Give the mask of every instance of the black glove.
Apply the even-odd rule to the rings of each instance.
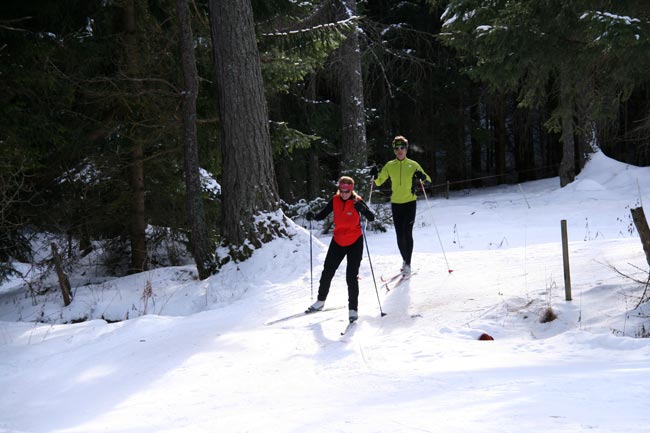
[[[312,211],[308,211],[305,215],[307,221],[311,221],[313,220],[315,215],[314,214]]]
[[[370,170],[370,172],[369,173],[372,178],[376,178],[379,172],[379,170],[377,166],[373,166]]]
[[[412,192],[415,196],[416,195],[420,192],[422,192],[422,186],[424,186],[424,188],[428,188],[431,184],[428,180],[418,180],[414,175],[412,186]]]
[[[414,178],[420,181],[425,181],[426,179],[426,175],[421,171],[419,170],[414,173]]]

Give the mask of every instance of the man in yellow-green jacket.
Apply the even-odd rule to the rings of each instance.
[[[391,179],[391,207],[398,247],[403,260],[401,273],[408,277],[411,273],[411,260],[413,248],[413,239],[412,232],[416,214],[416,197],[414,187],[414,181],[418,187],[420,182],[431,182],[431,178],[424,171],[419,163],[406,157],[408,149],[408,140],[402,136],[396,136],[392,143],[396,158],[386,163],[379,172],[374,166],[370,173],[375,178],[374,182],[378,186],[382,185],[387,179]]]

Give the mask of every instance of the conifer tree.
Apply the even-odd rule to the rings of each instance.
[[[605,114],[603,108],[614,101],[600,98],[599,94],[616,95],[617,102],[622,95],[615,79],[603,81],[602,64],[608,62],[609,55],[593,32],[598,21],[589,17],[603,15],[601,11],[610,11],[615,4],[606,0],[579,0],[568,2],[553,0],[541,2],[534,0],[497,1],[451,0],[444,17],[446,21],[442,35],[445,41],[460,52],[470,56],[472,65],[468,70],[472,77],[489,83],[499,91],[518,90],[520,106],[535,106],[550,98],[556,100],[556,107],[547,123],[547,129],[561,133],[563,144],[563,156],[559,172],[562,187],[572,181],[577,173],[575,165],[575,134],[589,134],[593,132],[576,128],[576,124],[584,124],[584,119],[576,119],[579,114],[598,121],[598,116]],[[585,84],[600,82],[600,90],[584,93]],[[588,113],[577,107],[591,107]],[[640,38],[647,40],[647,33]],[[606,12],[604,16],[616,15]]]
[[[368,148],[367,146],[365,116],[365,100],[363,86],[363,74],[359,38],[360,28],[356,23],[348,33],[337,54],[337,72],[341,110],[341,121],[342,125],[341,138],[342,167],[344,171],[359,169],[366,165]],[[339,20],[349,20],[357,17],[357,0],[342,0],[339,15]]]
[[[223,237],[231,257],[237,260],[243,260],[249,257],[254,249],[278,235],[284,235],[284,222],[274,218],[273,214],[279,210],[279,200],[273,163],[268,118],[267,102],[265,98],[251,4],[249,0],[211,0],[209,4],[216,77],[219,96],[219,111],[222,119],[223,137],[222,151],[223,155]]]
[[[194,50],[194,41],[188,0],[176,0],[176,11],[178,23],[180,60],[182,68],[183,84],[181,88],[182,136],[184,156],[184,173],[186,188],[186,198],[187,222],[190,228],[189,232],[191,249],[197,266],[199,278],[204,279],[217,271],[215,256],[216,249],[212,244],[210,237],[203,204],[199,174],[199,159],[197,129],[197,109],[196,105],[199,89],[198,75]]]

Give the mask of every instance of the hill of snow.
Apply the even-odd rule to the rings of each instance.
[[[649,304],[637,305],[644,289],[648,266],[629,212],[650,199],[650,170],[618,163],[598,152],[572,184],[560,189],[558,178],[454,193],[449,199],[419,200],[415,230],[414,277],[387,293],[379,277],[396,273],[401,262],[393,233],[367,233],[370,261],[365,253],[360,272],[360,321],[348,335],[340,335],[348,320],[345,308],[266,325],[270,321],[303,311],[314,299],[329,238],[312,231],[313,261],[310,267],[310,232],[296,223],[292,238],[277,240],[258,250],[248,262],[228,265],[216,276],[198,282],[194,266],[167,267],[118,279],[101,279],[93,274],[90,262],[72,275],[74,302],[64,309],[59,291],[27,296],[27,280],[14,278],[0,288],[0,433],[199,432],[548,432],[650,432],[650,338]],[[565,301],[560,220],[568,220],[572,302]],[[347,297],[343,264],[333,282],[326,306],[345,306]],[[540,323],[550,308],[558,319]],[[483,332],[492,336],[495,341],[478,341]]]

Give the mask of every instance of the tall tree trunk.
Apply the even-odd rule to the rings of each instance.
[[[309,150],[309,159],[307,163],[307,197],[309,201],[319,196],[322,178],[319,152],[320,141],[319,144],[313,144]],[[308,93],[311,100],[316,100],[316,87],[313,83],[309,85]]]
[[[533,168],[535,168],[535,179],[541,178],[542,173],[541,168],[543,168],[545,161],[543,154],[542,129],[541,114],[539,108],[531,108],[529,112],[529,120],[531,133],[532,149],[533,157],[532,155]]]
[[[309,175],[308,180],[309,189],[308,190],[308,199],[313,199],[317,197],[320,192],[321,178],[321,165],[320,160],[317,149],[312,148],[309,153],[308,170]]]
[[[130,174],[132,214],[131,221],[131,237],[130,241],[131,245],[131,267],[128,273],[135,273],[147,270],[146,224],[145,219],[145,194],[144,175],[143,152],[143,146],[140,142],[132,143]]]
[[[295,190],[292,185],[291,168],[289,162],[290,160],[288,156],[286,160],[280,160],[275,167],[276,178],[278,185],[278,193],[284,200],[288,202],[292,202],[295,198]]]
[[[561,188],[572,182],[575,178],[575,154],[574,131],[574,122],[573,117],[574,113],[573,104],[573,99],[568,74],[563,68],[560,75],[560,102],[562,134],[561,140],[563,144],[563,155],[560,166],[559,172]]]
[[[495,120],[496,158],[496,165],[497,181],[500,185],[505,182],[506,163],[507,134],[506,133],[506,116],[505,97],[502,93],[496,96],[497,111]]]
[[[341,146],[342,154],[342,167],[344,171],[360,168],[366,165],[368,152],[366,136],[364,97],[362,74],[361,56],[358,35],[358,28],[356,24],[338,50],[339,59],[338,75],[341,104],[342,128]],[[346,19],[356,16],[357,8],[356,0],[341,0],[342,6],[342,11],[339,15],[339,19]]]
[[[482,181],[477,179],[478,178],[483,177],[483,167],[484,159],[483,155],[482,142],[476,138],[476,134],[472,132],[477,129],[473,126],[480,123],[480,110],[481,102],[479,98],[474,101],[470,101],[470,106],[466,109],[469,111],[467,121],[469,122],[466,127],[470,135],[469,139],[471,139],[471,169],[470,178],[475,179],[471,184],[475,187],[479,187],[482,185]]]
[[[186,187],[186,203],[188,223],[190,228],[190,242],[199,277],[201,281],[216,272],[217,267],[207,228],[202,198],[199,171],[198,144],[196,124],[196,102],[199,89],[192,28],[188,4],[188,0],[176,0],[176,8],[178,19],[180,42],[180,54],[182,66],[184,83],[181,93],[181,102],[183,129],[185,181]]]
[[[131,160],[129,170],[130,174],[131,198],[131,206],[132,212],[130,226],[131,262],[129,273],[141,272],[147,269],[146,227],[145,216],[145,196],[143,150],[143,143],[138,139],[131,139]],[[123,22],[125,33],[124,42],[124,51],[128,76],[137,76],[139,69],[138,65],[136,28],[136,10],[134,0],[127,0],[123,12]],[[138,82],[134,81],[132,85],[134,94],[138,94]]]
[[[223,201],[223,234],[226,241],[232,246],[231,253],[236,259],[246,259],[252,251],[244,245],[249,243],[258,248],[262,242],[271,240],[274,235],[283,233],[282,224],[263,224],[264,234],[256,230],[255,219],[260,213],[279,211],[279,200],[272,157],[267,103],[265,99],[258,48],[256,42],[252,8],[249,0],[210,0],[209,5],[220,113],[223,127],[223,177],[222,181]]]

